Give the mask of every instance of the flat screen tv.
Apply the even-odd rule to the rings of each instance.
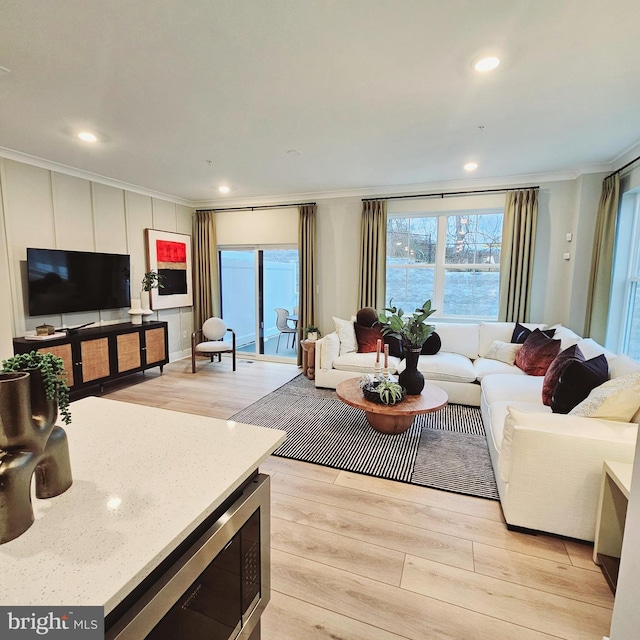
[[[33,316],[120,308],[130,306],[130,255],[31,248],[27,248],[27,255],[29,315]]]

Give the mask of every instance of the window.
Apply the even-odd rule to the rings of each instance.
[[[622,332],[622,352],[635,359],[640,360],[640,196],[636,196],[636,202],[632,236],[633,240],[628,265],[628,277],[625,284],[625,311]]]
[[[426,214],[389,214],[387,225],[387,250],[386,271],[387,303],[391,297],[395,306],[400,306],[406,311],[412,311],[429,298],[437,310],[437,316],[452,317],[498,319],[499,274],[502,233],[503,211],[494,209],[480,212],[466,211]]]

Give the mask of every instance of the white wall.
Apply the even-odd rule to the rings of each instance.
[[[0,313],[0,355],[5,358],[12,354],[11,337],[23,335],[44,322],[58,326],[73,326],[88,322],[105,323],[130,321],[126,309],[121,309],[47,316],[29,317],[27,310],[26,283],[26,247],[38,247],[131,254],[132,297],[138,297],[142,277],[146,270],[145,227],[191,234],[192,209],[178,204],[7,159],[0,158],[1,217],[4,233],[0,233],[0,277],[11,286],[4,289]],[[193,320],[192,307],[158,311],[158,318],[169,323],[169,352],[172,359],[185,355],[189,351]]]

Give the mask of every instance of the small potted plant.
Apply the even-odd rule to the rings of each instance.
[[[405,397],[406,391],[401,385],[396,382],[388,379],[382,380],[366,380],[362,386],[363,394],[367,400],[387,405],[394,405],[402,401]]]
[[[318,327],[311,325],[304,328],[304,337],[308,340],[314,342],[322,335]]]
[[[150,292],[154,288],[164,288],[163,282],[164,276],[155,271],[149,271],[144,274],[142,281],[142,291]]]
[[[37,370],[40,374],[45,390],[45,397],[50,401],[57,401],[58,409],[63,422],[67,425],[71,423],[71,415],[69,407],[69,389],[66,382],[67,374],[64,369],[64,362],[61,358],[50,353],[33,351],[29,353],[18,354],[2,362],[3,372],[7,373]]]
[[[141,283],[142,287],[140,296],[141,306],[143,310],[150,310],[150,293],[152,289],[157,288],[159,289],[164,288],[163,282],[164,276],[153,270],[145,273]]]

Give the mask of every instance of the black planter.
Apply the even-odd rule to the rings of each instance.
[[[423,390],[425,382],[423,374],[417,368],[418,360],[422,349],[416,349],[406,350],[405,348],[406,368],[398,376],[398,383],[405,388],[408,395],[419,395]]]

